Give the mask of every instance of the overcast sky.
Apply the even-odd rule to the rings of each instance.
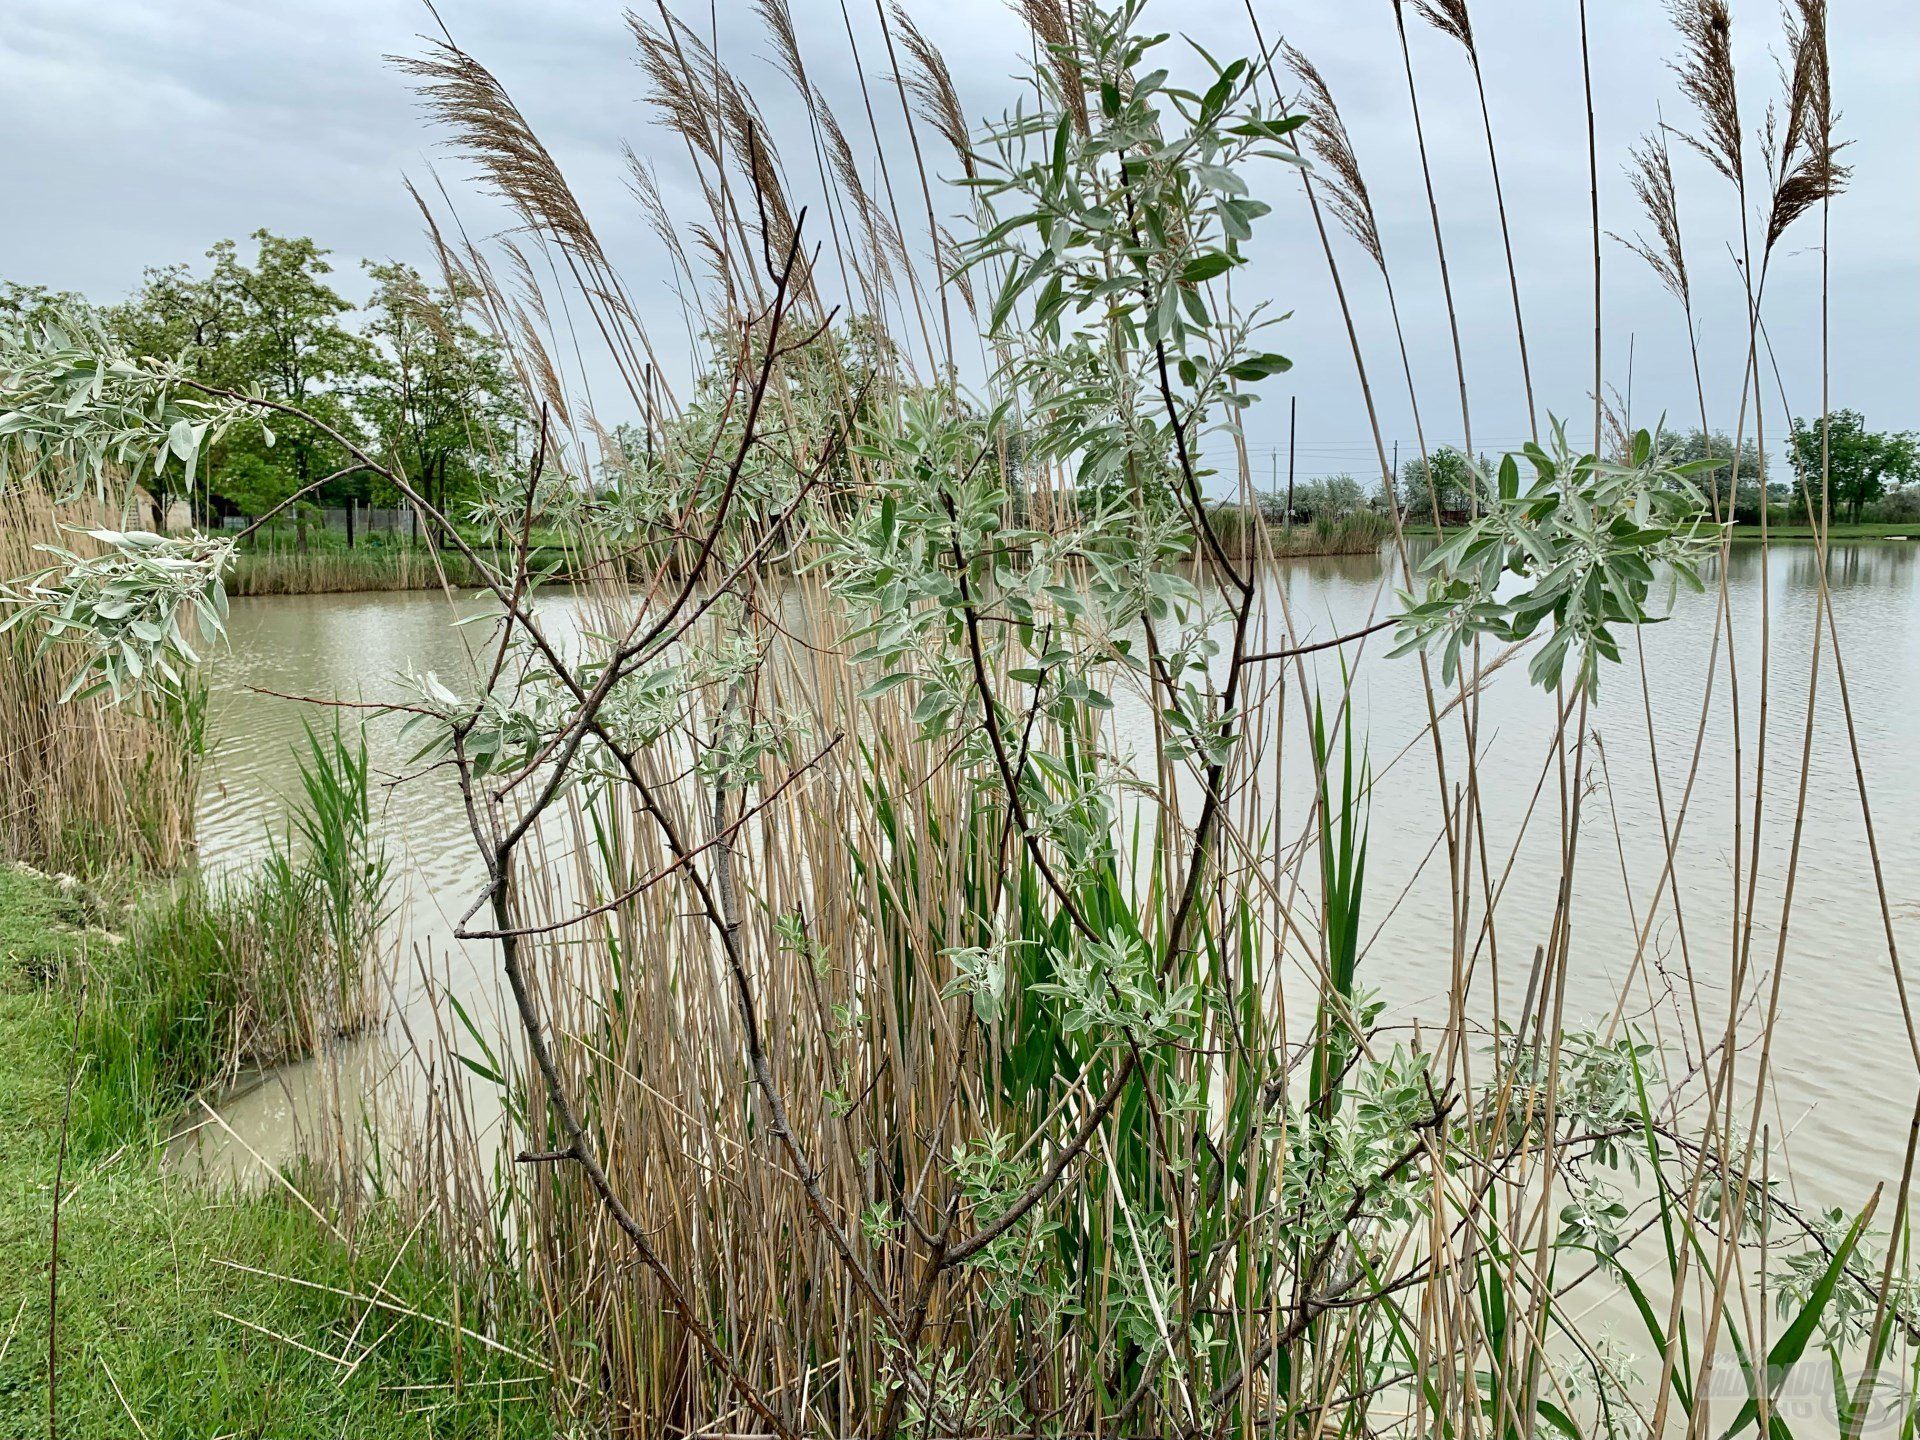
[[[198,259],[213,241],[261,228],[312,236],[335,251],[342,289],[359,297],[361,258],[426,260],[419,219],[402,185],[440,173],[470,225],[498,222],[382,56],[419,50],[429,17],[410,0],[310,0],[302,5],[221,0],[9,0],[0,42],[0,192],[12,201],[0,234],[0,277],[114,299],[134,288],[145,265]],[[1833,397],[1883,428],[1920,428],[1920,7],[1911,0],[1834,0],[1834,86],[1855,179],[1833,212]],[[1542,407],[1576,418],[1590,411],[1591,317],[1585,138],[1575,0],[1474,0]],[[678,324],[659,249],[621,184],[620,142],[658,161],[671,203],[693,216],[684,152],[654,123],[617,0],[441,0],[455,38],[499,76],[567,171],[669,356]],[[1377,208],[1411,338],[1429,444],[1458,439],[1461,427],[1429,225],[1389,0],[1256,0],[1269,39],[1283,35],[1317,60],[1345,111]],[[1482,449],[1516,444],[1526,427],[1477,109],[1458,47],[1418,26],[1415,55]],[[1299,394],[1301,475],[1371,468],[1365,413],[1326,274],[1294,179],[1278,172],[1254,180],[1276,209],[1255,239],[1259,260],[1241,283],[1294,314],[1270,342],[1296,361],[1247,422],[1260,469],[1285,445],[1287,384]],[[1675,44],[1659,0],[1601,0],[1591,5],[1605,228],[1641,228],[1619,170],[1628,145],[1659,118],[1690,124],[1665,63]],[[1636,421],[1695,412],[1678,313],[1640,262],[1610,242],[1604,253],[1609,385],[1631,391]],[[1701,160],[1679,153],[1682,205],[1713,381],[1714,424],[1732,427],[1743,333],[1732,262],[1733,198]],[[995,113],[1013,99],[1025,32],[1000,0],[908,0],[923,29],[943,48],[972,115]],[[1794,412],[1817,412],[1817,216],[1788,238],[1769,285],[1768,325]],[[775,137],[805,134],[745,0],[678,0],[677,13],[718,36],[720,52],[765,109]],[[810,68],[858,144],[863,116],[840,0],[791,0]],[[1341,248],[1389,437],[1411,454],[1413,434],[1378,284],[1346,245]],[[1733,0],[1749,122],[1773,92],[1779,17],[1771,0]],[[1148,17],[1222,54],[1250,48],[1242,0],[1159,0]],[[871,0],[847,0],[870,82],[886,70]],[[785,156],[800,191],[812,165],[803,140]]]

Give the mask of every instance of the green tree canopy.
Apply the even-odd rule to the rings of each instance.
[[[1667,448],[1677,462],[1686,463],[1709,459],[1723,462],[1720,468],[1694,476],[1695,482],[1708,498],[1710,513],[1721,519],[1757,523],[1768,472],[1765,455],[1751,435],[1741,438],[1737,467],[1733,462],[1734,442],[1727,433],[1696,428],[1664,439]]]
[[[1436,509],[1443,513],[1470,510],[1475,488],[1474,476],[1466,453],[1454,446],[1441,445],[1424,458],[1417,456],[1401,464],[1397,485],[1399,502],[1403,512],[1413,521],[1431,520]],[[1492,474],[1493,464],[1483,455],[1477,462],[1484,473]]]
[[[444,514],[475,492],[485,474],[510,462],[519,451],[526,422],[517,380],[501,344],[467,319],[468,296],[447,287],[430,286],[407,264],[366,264],[375,286],[363,335],[370,352],[355,379],[357,409],[381,453],[395,456],[433,506]]]
[[[1323,518],[1338,519],[1366,506],[1369,497],[1367,489],[1352,474],[1342,473],[1300,481],[1291,490],[1292,509],[1296,517],[1308,521]],[[1259,506],[1263,514],[1274,520],[1285,518],[1289,498],[1287,489],[1283,488],[1259,497]]]
[[[180,356],[200,384],[256,394],[309,411],[343,434],[357,435],[359,429],[346,385],[369,365],[369,345],[343,321],[354,307],[325,280],[332,271],[327,251],[307,237],[280,237],[264,229],[252,233],[257,251],[249,264],[234,241],[224,239],[206,252],[212,266],[204,277],[179,264],[147,270],[140,292],[107,312],[110,325],[124,342],[140,353]],[[208,488],[213,496],[241,510],[258,513],[348,462],[343,447],[310,425],[249,424],[232,432],[210,458]],[[354,491],[345,482],[322,490],[317,499],[338,501]]]
[[[1893,488],[1920,480],[1920,437],[1911,432],[1870,432],[1860,411],[1844,409],[1830,413],[1824,428],[1820,420],[1794,419],[1791,452],[1796,471],[1815,507],[1820,507],[1823,476],[1828,478],[1831,504],[1850,520],[1859,521],[1863,508]]]
[[[0,325],[13,327],[37,325],[55,320],[63,312],[86,308],[86,301],[76,293],[53,291],[44,286],[0,280]]]
[[[297,407],[322,423],[278,422],[270,411],[230,429],[208,449],[193,500],[202,522],[224,509],[258,515],[312,484],[318,505],[396,498],[372,493],[365,474],[332,475],[352,464],[347,442],[398,458],[438,509],[457,516],[487,470],[513,465],[526,446],[526,420],[518,379],[504,345],[471,318],[470,296],[426,283],[415,269],[401,264],[367,264],[375,291],[361,310],[333,286],[330,252],[308,237],[284,237],[263,229],[252,233],[252,254],[230,239],[211,247],[205,268],[177,263],[148,269],[137,292],[122,303],[95,310],[82,297],[11,282],[0,284],[0,327],[40,325],[68,311],[91,313],[134,354],[178,359],[194,383]]]

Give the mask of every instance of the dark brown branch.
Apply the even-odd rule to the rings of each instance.
[[[584,911],[544,924],[517,927],[509,931],[479,930],[456,927],[454,935],[461,940],[504,939],[510,934],[522,937],[552,933],[579,924],[625,905],[673,875],[699,855],[731,839],[747,822],[770,806],[791,786],[820,763],[844,738],[837,734],[811,758],[793,770],[755,805],[745,810],[724,829],[615,896]]]
[[[1357,630],[1323,640],[1271,651],[1249,654],[1244,657],[1246,663],[1260,663],[1291,658],[1345,645],[1391,627],[1399,622],[1399,617],[1388,617]]]

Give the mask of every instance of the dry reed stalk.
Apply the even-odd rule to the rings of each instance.
[[[194,832],[194,799],[200,756],[191,700],[183,700],[171,714],[161,701],[114,704],[104,697],[63,704],[62,697],[74,672],[73,656],[59,648],[38,654],[34,636],[16,627],[0,636],[0,832],[0,854],[50,869],[92,874],[119,869],[174,870],[191,854]],[[119,519],[87,501],[57,506],[37,486],[13,484],[0,477],[0,573],[12,578],[42,570],[49,560],[37,547],[52,545],[88,554],[100,551],[83,531],[116,525]]]
[[[1461,341],[1458,315],[1439,210],[1439,203],[1427,150],[1424,114],[1417,87],[1405,20],[1405,0],[1393,0],[1393,13],[1407,88],[1410,114],[1413,118],[1417,152],[1438,265],[1441,295],[1447,317],[1455,369],[1465,448],[1469,455],[1475,454],[1465,356]],[[1467,23],[1464,8],[1449,17],[1452,24],[1464,28]],[[1466,28],[1466,42],[1471,50],[1471,30]]]

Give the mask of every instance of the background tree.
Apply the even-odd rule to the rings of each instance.
[[[1905,485],[1920,478],[1920,437],[1911,432],[1875,432],[1868,430],[1861,412],[1845,409],[1830,414],[1824,437],[1820,420],[1794,419],[1791,443],[1791,458],[1813,506],[1820,505],[1823,473],[1830,477],[1830,497],[1835,510],[1843,510],[1850,521],[1858,521],[1865,506],[1879,499],[1890,487]]]
[[[356,382],[358,408],[381,453],[396,459],[442,515],[473,494],[488,469],[518,453],[527,419],[519,400],[520,389],[499,342],[466,319],[467,297],[450,288],[429,286],[410,265],[368,263],[366,269],[376,284],[363,333],[369,349]]]
[[[1711,513],[1720,518],[1748,524],[1759,522],[1763,489],[1769,481],[1766,458],[1752,437],[1742,438],[1737,469],[1732,462],[1734,447],[1732,438],[1723,432],[1695,428],[1667,440],[1668,447],[1680,464],[1712,458],[1723,462],[1720,469],[1695,475],[1694,481],[1707,497]]]
[[[56,319],[65,311],[88,308],[84,297],[72,292],[57,292],[40,285],[26,284],[10,281],[0,281],[0,325],[12,327],[41,324]]]
[[[1475,484],[1467,454],[1456,447],[1442,444],[1425,458],[1416,456],[1401,465],[1398,480],[1399,500],[1404,514],[1412,521],[1431,520],[1436,509],[1444,516],[1450,512],[1463,512],[1471,507]],[[1478,462],[1484,472],[1491,474],[1492,466],[1483,455]]]
[[[1341,473],[1300,482],[1294,487],[1292,508],[1296,519],[1309,522],[1324,518],[1336,521],[1367,505],[1368,497],[1365,487],[1351,474]],[[1261,513],[1276,522],[1284,518],[1287,505],[1285,489],[1261,495],[1259,502]]]
[[[140,292],[107,314],[119,337],[139,354],[181,356],[193,378],[207,385],[254,394],[303,409],[348,435],[359,429],[345,384],[368,368],[369,346],[342,321],[354,307],[324,279],[332,270],[325,250],[306,237],[283,238],[263,229],[252,234],[257,250],[251,265],[242,260],[236,242],[224,239],[206,253],[213,266],[201,277],[182,264],[148,270]],[[346,461],[340,447],[310,425],[272,427],[257,422],[236,428],[209,457],[207,491],[197,501],[203,515],[222,507],[258,514]],[[351,481],[326,486],[313,498],[319,503],[340,503],[352,493]]]

